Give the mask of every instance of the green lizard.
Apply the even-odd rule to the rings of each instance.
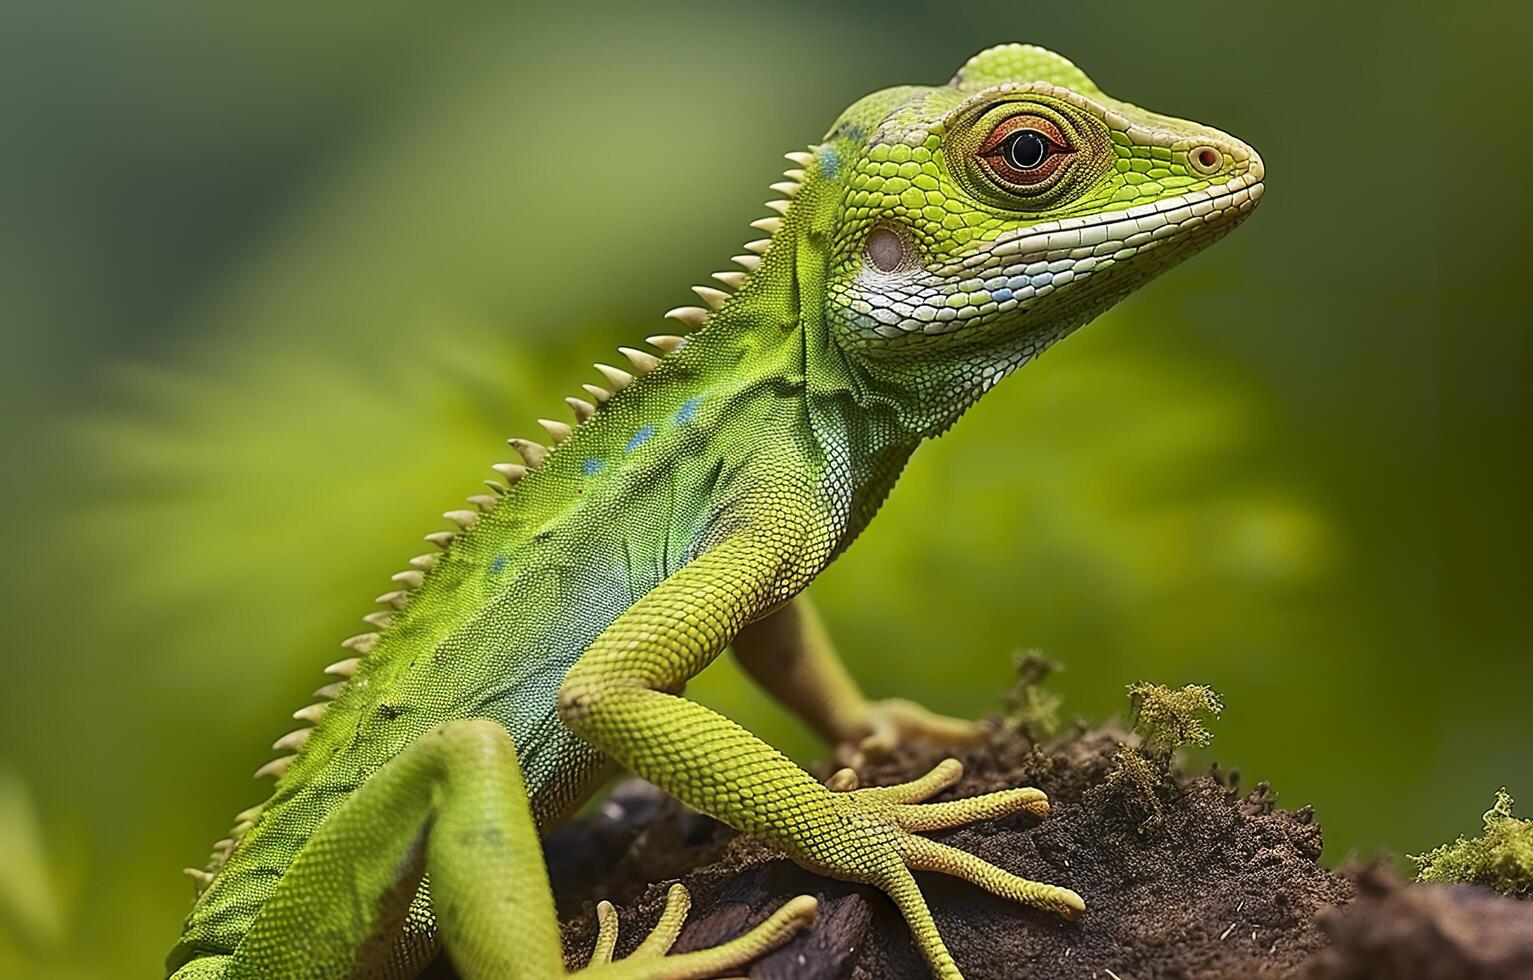
[[[446,517],[460,529],[429,536],[440,550],[415,560],[330,674],[340,677],[294,716],[309,724],[275,743],[286,754],[257,773],[278,777],[269,801],[242,814],[199,879],[203,889],[166,964],[175,977],[413,975],[442,945],[464,976],[561,977],[564,959],[537,836],[587,796],[614,765],[623,765],[696,808],[774,845],[810,870],[879,887],[896,903],[936,976],[959,977],[911,871],[941,871],[1032,907],[1075,918],[1086,906],[1073,890],[1028,881],[918,833],[1014,813],[1047,815],[1045,795],[1026,787],[942,803],[923,802],[959,778],[954,759],[906,786],[859,789],[849,769],[824,785],[739,725],[679,695],[685,683],[730,644],[748,671],[854,762],[916,732],[963,738],[975,729],[901,701],[868,702],[836,659],[801,590],[868,524],[918,443],[943,431],[996,382],[1151,278],[1226,234],[1252,210],[1262,194],[1263,163],[1245,143],[1205,126],[1152,113],[1108,97],[1069,61],[1035,46],[1005,45],[976,55],[943,87],[894,87],[859,100],[788,171],[736,270],[694,290],[707,305],[670,311],[691,333],[648,338],[660,355],[623,348],[633,371],[598,364],[605,384],[569,401],[578,425],[543,420],[555,446],[511,439],[523,462],[495,466],[505,482]],[[745,936],[719,947],[667,957],[686,911],[686,893],[674,888],[664,917],[633,958],[610,964],[616,917],[605,904],[591,976],[687,978],[734,968],[781,943],[814,916],[813,898],[797,897]]]

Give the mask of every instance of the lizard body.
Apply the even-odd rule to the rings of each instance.
[[[1015,899],[1073,916],[1084,906],[1068,889],[1030,883],[912,833],[1011,811],[1047,812],[1042,794],[1027,789],[923,807],[919,801],[955,779],[950,767],[901,791],[856,790],[844,777],[834,793],[739,727],[676,693],[732,640],[748,670],[831,740],[873,751],[914,730],[963,735],[965,727],[903,703],[869,704],[834,659],[800,591],[865,528],[918,443],[943,431],[1003,377],[1155,275],[1228,232],[1261,197],[1263,168],[1255,151],[1224,133],[1141,110],[1103,95],[1073,64],[1042,49],[1009,44],[976,55],[947,86],[886,89],[851,106],[819,145],[794,155],[762,238],[698,294],[708,305],[671,311],[694,332],[650,339],[662,356],[626,349],[632,370],[599,365],[605,384],[572,401],[578,425],[546,421],[554,448],[512,439],[524,463],[497,465],[507,484],[448,516],[462,530],[433,536],[443,550],[416,560],[340,664],[321,701],[295,716],[314,724],[280,740],[275,793],[222,840],[168,967],[179,978],[270,974],[282,963],[318,977],[352,972],[413,975],[443,942],[464,974],[562,976],[556,925],[526,921],[553,916],[536,837],[592,791],[614,762],[625,765],[697,808],[777,844],[807,867],[880,886],[898,902],[937,975],[958,977],[907,868],[943,869]],[[668,957],[659,938],[645,956],[592,968],[592,974],[665,977],[729,965],[782,941],[813,914],[801,898],[730,949]],[[489,857],[440,829],[467,812],[498,831]],[[530,904],[513,924],[483,908],[506,881]]]

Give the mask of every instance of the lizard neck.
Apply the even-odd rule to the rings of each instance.
[[[794,438],[818,480],[837,541],[836,554],[870,521],[923,436],[911,410],[911,398],[869,368],[860,353],[843,347],[826,312],[827,286],[841,186],[817,173],[804,183],[760,263],[735,296],[709,316],[705,326],[677,356],[678,366],[693,357],[726,383],[738,387],[742,382],[772,390],[778,400],[793,404],[792,418],[776,411],[776,426],[791,426],[791,431],[767,434]]]

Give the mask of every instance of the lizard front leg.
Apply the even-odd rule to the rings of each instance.
[[[860,769],[865,762],[882,759],[905,738],[922,735],[944,743],[969,744],[983,738],[983,728],[978,723],[936,714],[906,699],[868,700],[838,657],[821,618],[807,594],[800,594],[779,609],[746,625],[735,637],[731,646],[740,665],[760,685],[813,728],[832,747],[840,764]]]
[[[789,565],[790,546],[781,535],[739,532],[700,555],[643,598],[603,633],[567,675],[560,692],[559,714],[573,731],[615,759],[689,804],[741,831],[769,840],[810,870],[879,887],[896,902],[936,976],[949,980],[962,977],[943,943],[910,869],[939,871],[961,877],[1006,898],[1073,918],[1085,909],[1082,900],[1070,890],[1028,881],[956,849],[920,837],[915,833],[1018,812],[1047,813],[1047,799],[1035,789],[1008,790],[951,803],[920,803],[950,772],[903,788],[833,793],[777,751],[729,719],[673,693],[721,652],[742,626],[771,603],[776,581]]]
[[[304,846],[238,947],[226,961],[196,960],[177,973],[177,978],[311,977],[395,975],[388,953],[423,873],[430,874],[431,905],[442,941],[459,973],[468,978],[552,978],[565,976],[558,921],[535,826],[509,732],[492,720],[470,719],[445,723],[420,737],[375,773],[324,823]],[[686,889],[675,886],[657,928],[631,958],[609,963],[616,934],[616,915],[605,902],[600,910],[601,936],[590,966],[578,974],[596,980],[673,980],[710,975],[745,964],[777,946],[814,918],[815,900],[804,896],[789,902],[758,927],[724,946],[665,957],[687,911]]]

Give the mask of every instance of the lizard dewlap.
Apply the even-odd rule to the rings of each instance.
[[[960,778],[955,760],[904,786],[858,789],[855,767],[914,733],[962,741],[976,729],[904,701],[869,702],[840,664],[802,589],[866,528],[917,444],[944,431],[993,385],[1147,281],[1231,231],[1262,197],[1263,163],[1247,144],[1209,127],[1143,110],[1105,95],[1071,62],[1037,47],[1007,44],[976,55],[945,86],[889,88],[854,103],[819,143],[794,153],[755,238],[685,306],[668,313],[684,330],[652,337],[567,400],[574,421],[541,420],[550,443],[516,437],[493,492],[474,495],[384,595],[292,732],[276,740],[271,798],[239,815],[207,868],[192,870],[202,889],[167,966],[176,977],[413,976],[443,947],[464,977],[563,977],[565,961],[538,838],[621,764],[722,822],[770,842],[807,868],[880,888],[900,908],[935,976],[959,977],[911,871],[943,871],[1020,903],[1075,918],[1087,905],[1066,883],[1034,883],[920,834],[1016,812],[1046,818],[1045,794],[1025,787],[942,803],[924,802]],[[744,728],[676,693],[730,644],[748,671],[831,743],[848,766],[826,787]],[[737,939],[713,948],[668,957],[687,910],[679,885],[659,925],[631,958],[611,963],[617,917],[604,905],[592,977],[692,977],[739,970],[813,920],[815,901],[801,896]]]

